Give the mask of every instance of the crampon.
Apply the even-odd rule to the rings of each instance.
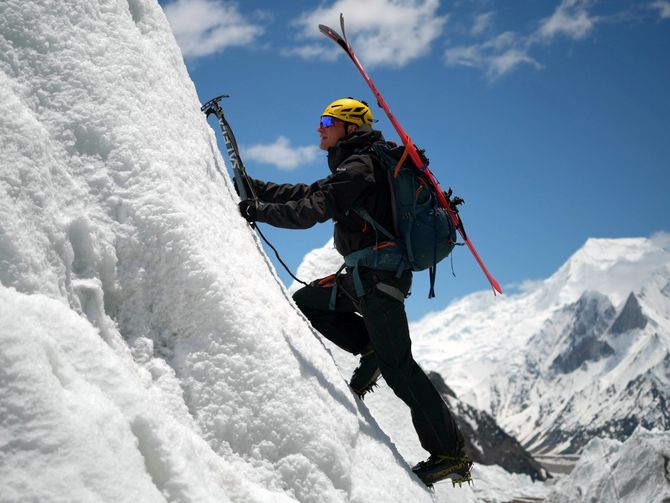
[[[464,456],[459,457],[441,456],[431,456],[428,460],[421,462],[412,468],[413,472],[430,488],[436,483],[450,479],[454,488],[457,484],[460,488],[464,482],[469,485],[473,484],[471,473],[472,461],[468,458]]]
[[[364,399],[364,398],[366,394],[371,392],[375,392],[375,388],[376,388],[380,385],[376,381],[361,389],[357,389],[351,388],[354,392],[360,399]]]
[[[362,354],[359,366],[355,369],[349,385],[355,393],[362,399],[366,393],[373,391],[381,375],[378,363],[377,357],[373,350],[371,348]]]

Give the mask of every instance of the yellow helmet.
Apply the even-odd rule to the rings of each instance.
[[[366,103],[349,97],[337,100],[328,105],[321,116],[330,116],[340,120],[360,126],[373,124],[373,115]]]

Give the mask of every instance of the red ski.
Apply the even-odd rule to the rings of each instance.
[[[488,270],[468,237],[463,230],[459,216],[450,206],[436,179],[422,159],[415,145],[395,117],[375,85],[359,61],[347,39],[344,24],[344,18],[341,13],[340,20],[342,35],[326,25],[319,25],[320,31],[335,42],[346,52],[361,74],[373,93],[379,105],[384,111],[396,130],[409,156],[417,168],[428,177],[431,183],[435,186],[440,205],[446,210],[465,243],[468,247],[490,283],[495,293],[502,293],[501,286]]]

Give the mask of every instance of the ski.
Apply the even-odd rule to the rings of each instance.
[[[427,166],[413,142],[397,120],[374,83],[358,59],[351,45],[347,40],[344,23],[344,17],[340,13],[341,34],[326,25],[319,25],[319,29],[322,33],[340,46],[350,58],[366,82],[377,100],[378,104],[384,111],[394,127],[414,164],[428,179],[435,188],[440,205],[446,210],[458,231],[488,280],[495,293],[502,293],[502,289],[499,283],[488,270],[463,228],[459,215],[450,205],[438,182]]]
[[[200,110],[205,114],[208,119],[212,113],[216,116],[223,136],[229,158],[233,167],[235,181],[241,201],[249,198],[256,199],[253,189],[253,185],[249,182],[246,170],[240,156],[236,140],[231,127],[225,118],[220,102],[224,98],[228,98],[230,95],[221,95],[203,104]],[[251,190],[252,194],[247,194],[247,187]]]

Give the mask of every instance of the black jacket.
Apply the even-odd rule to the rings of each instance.
[[[388,229],[393,229],[390,189],[389,181],[383,167],[371,156],[362,152],[369,145],[377,141],[384,141],[380,131],[369,130],[365,131],[358,130],[340,140],[336,146],[328,150],[328,163],[332,174],[311,184],[277,184],[255,180],[253,182],[260,203],[257,209],[257,220],[281,228],[303,229],[330,219],[334,221],[334,240],[336,249],[344,256],[385,240],[384,235],[376,236],[374,230],[352,211],[352,207],[363,207],[379,224]]]

